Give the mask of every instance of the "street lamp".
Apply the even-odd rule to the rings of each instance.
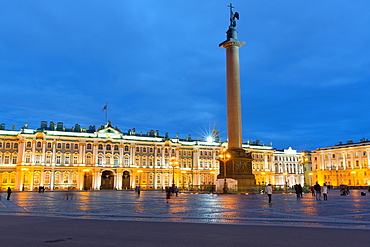
[[[169,162],[170,166],[172,166],[173,170],[173,174],[172,187],[174,190],[175,186],[175,174],[174,170],[176,166],[177,167],[178,166],[178,162],[175,157],[171,157],[171,160]]]
[[[228,152],[226,148],[223,148],[219,155],[219,161],[220,159],[223,163],[223,168],[224,166],[223,172],[224,180],[224,184],[223,193],[227,194],[228,187],[226,177],[226,165],[227,161],[229,161],[231,157],[230,153]]]

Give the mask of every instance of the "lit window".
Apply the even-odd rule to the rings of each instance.
[[[15,155],[17,154],[13,155],[12,162],[12,164],[17,164],[17,155]]]
[[[47,155],[46,157],[46,161],[44,161],[48,164],[52,163],[51,162],[51,155]]]
[[[70,163],[70,157],[71,156],[67,155],[66,154],[64,163],[67,165],[71,164]]]
[[[56,164],[60,165],[61,163],[61,155],[57,155],[56,158]]]

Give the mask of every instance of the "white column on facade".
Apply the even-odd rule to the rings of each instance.
[[[96,143],[93,143],[93,156],[92,154],[93,164],[91,165],[96,166],[97,166],[98,162],[98,145],[100,144]]]
[[[194,170],[198,170],[199,169],[199,165],[200,153],[199,149],[194,149],[193,151],[192,149],[193,155],[193,164]]]
[[[264,168],[265,172],[267,170],[269,170],[268,161],[268,154],[264,153]]]
[[[122,188],[122,180],[123,172],[120,170],[116,172],[115,187],[117,190],[121,190]]]
[[[36,141],[34,140],[32,140],[32,150],[31,159],[31,163],[35,164],[35,155],[36,151],[35,153],[36,147]]]
[[[18,164],[24,163],[25,161],[25,145],[26,141],[23,139],[22,138],[18,146],[18,158],[17,160]]]
[[[130,145],[130,165],[133,164],[135,164],[136,154],[136,146],[132,145]]]
[[[42,140],[42,149],[41,162],[39,162],[43,165],[47,164],[46,163],[46,144],[47,144],[46,140]]]
[[[345,152],[341,153],[343,154],[343,169],[346,170],[347,168],[347,166],[346,161],[347,163],[346,157],[346,153]]]
[[[124,155],[123,157],[124,150],[124,145],[121,143],[117,144],[119,145],[119,164],[122,168],[124,165]]]
[[[87,163],[85,161],[85,155],[86,143],[78,143],[79,147],[78,151],[79,153],[79,159],[78,163],[79,165]]]
[[[94,188],[95,190],[99,190],[101,185],[101,178],[100,171],[94,171]]]
[[[55,184],[55,171],[53,168],[50,173],[51,175],[50,181],[51,179],[50,184],[50,190],[54,190]]]
[[[56,154],[56,147],[57,143],[56,140],[53,140],[52,143],[52,149],[51,162],[52,166],[55,166]]]

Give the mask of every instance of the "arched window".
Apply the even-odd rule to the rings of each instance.
[[[27,163],[31,163],[31,155],[30,154],[26,154],[25,159],[26,164]]]
[[[27,148],[31,148],[32,144],[30,141],[28,141],[26,146]]]
[[[70,163],[70,154],[68,153],[66,154],[65,155],[65,160],[64,161],[65,165],[69,165]]]
[[[110,150],[109,151],[111,150],[111,145],[109,144],[106,145],[106,150]]]
[[[39,140],[37,143],[37,148],[41,148],[41,142]]]
[[[88,150],[91,150],[92,146],[91,143],[88,143],[86,147],[87,147]]]
[[[98,147],[99,150],[103,150],[103,145],[101,144],[99,144]]]
[[[129,167],[129,156],[125,156],[124,159],[124,165],[125,167]]]
[[[56,164],[59,165],[61,164],[61,156],[59,153],[56,157]]]
[[[106,165],[111,165],[111,157],[110,156],[106,156]]]

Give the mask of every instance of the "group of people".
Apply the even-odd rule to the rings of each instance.
[[[303,197],[303,189],[301,185],[302,184],[297,184],[294,186],[297,197],[297,198],[302,197]]]
[[[169,203],[169,200],[175,193],[176,197],[178,197],[178,193],[179,191],[177,187],[176,186],[172,186],[172,187],[167,186],[165,187],[166,197],[166,202]]]
[[[325,182],[321,187],[317,181],[315,185],[311,187],[311,190],[312,196],[316,196],[316,200],[319,201],[321,201],[321,195],[323,195],[323,199],[326,200],[327,200],[328,191],[328,187]]]
[[[317,181],[315,185],[311,187],[312,196],[315,196],[317,201],[321,201],[321,195],[323,196],[323,200],[327,200],[328,191],[328,187],[325,182],[323,186],[321,186],[319,185]],[[269,183],[265,189],[265,193],[267,194],[269,204],[272,204],[272,187]],[[297,197],[298,198],[303,197],[303,189],[301,185],[300,184],[296,184],[294,187]],[[370,187],[369,190],[370,192]]]

